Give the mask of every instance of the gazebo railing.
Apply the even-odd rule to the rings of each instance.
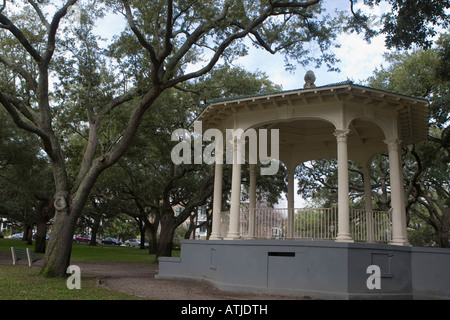
[[[337,205],[330,208],[301,208],[297,209],[273,208],[241,209],[240,226],[240,233],[242,238],[271,239],[282,239],[291,238],[298,239],[302,238],[307,239],[328,239],[332,240],[336,238],[338,230],[338,214]],[[360,209],[351,209],[350,218],[350,230],[352,238],[358,242],[371,242],[386,243],[390,241],[392,231],[391,216],[390,212],[382,211],[367,211]],[[293,221],[292,236],[288,236],[288,211],[293,209]],[[249,234],[249,219],[250,213],[254,213],[255,220],[253,236]],[[228,213],[222,213],[222,220],[226,220]]]
[[[391,240],[392,228],[392,219],[390,211],[366,211],[362,209],[351,209],[351,220],[350,222],[351,234],[354,240],[360,242],[366,242],[387,243]]]
[[[294,219],[293,238],[302,238],[325,239],[335,239],[337,235],[337,207],[334,206],[330,208],[305,208],[294,210]]]

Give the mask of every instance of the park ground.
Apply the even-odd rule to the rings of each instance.
[[[141,299],[154,300],[275,300],[292,298],[281,296],[223,292],[204,282],[184,280],[161,280],[154,277],[158,272],[158,266],[154,255],[149,255],[147,251],[136,248],[107,246],[89,246],[85,244],[73,244],[71,264],[79,266],[81,273],[81,289],[69,290],[66,285],[66,280],[59,278],[45,278],[39,274],[39,268],[42,264],[43,256],[37,254],[41,259],[34,263],[32,267],[28,267],[27,263],[21,260],[16,266],[12,266],[11,247],[24,248],[28,247],[32,251],[34,246],[27,246],[25,242],[20,240],[0,239],[0,300],[137,300]]]

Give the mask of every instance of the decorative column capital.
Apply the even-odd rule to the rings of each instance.
[[[400,140],[396,138],[389,138],[391,139],[386,139],[382,141],[387,144],[389,152],[390,151],[398,151],[399,149],[400,143],[401,145],[402,140]]]
[[[337,142],[345,142],[347,141],[347,137],[350,132],[350,130],[348,129],[337,129],[333,134],[336,136],[337,140]]]

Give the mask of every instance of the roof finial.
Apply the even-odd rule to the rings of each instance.
[[[305,76],[304,78],[305,82],[304,86],[305,90],[307,88],[314,88],[316,87],[314,83],[316,79],[315,75],[313,71],[309,70],[310,71],[307,71]]]

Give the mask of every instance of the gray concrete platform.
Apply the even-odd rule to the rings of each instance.
[[[191,279],[207,281],[225,291],[279,294],[290,296],[306,296],[322,299],[450,299],[450,249],[424,248],[376,244],[354,243],[343,243],[331,241],[309,240],[182,240],[180,258],[159,257],[159,279]],[[380,268],[378,273],[367,269],[374,265]],[[375,286],[378,280],[379,287]]]

